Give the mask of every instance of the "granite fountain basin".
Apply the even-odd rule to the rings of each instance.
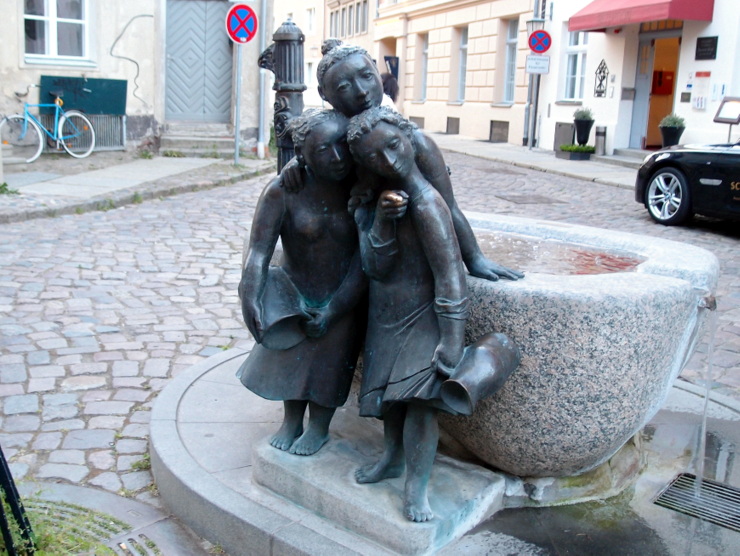
[[[491,282],[469,277],[468,284],[472,307],[467,333],[469,342],[491,330],[507,333],[522,351],[522,364],[497,394],[479,403],[472,417],[442,417],[442,427],[485,463],[518,477],[567,477],[582,474],[609,460],[659,410],[671,386],[692,353],[707,311],[702,306],[715,289],[719,271],[718,259],[708,251],[685,244],[626,233],[560,223],[471,213],[467,214],[482,246],[495,261],[527,272],[524,280]]]

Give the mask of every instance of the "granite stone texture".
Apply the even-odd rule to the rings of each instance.
[[[718,274],[718,263],[711,253],[679,243],[568,225],[551,225],[523,219],[495,217],[485,221],[475,221],[474,226],[587,245],[646,259],[632,272],[590,275],[564,275],[532,273],[517,282],[489,282],[470,277],[468,282],[472,308],[467,333],[469,342],[491,330],[508,334],[522,351],[522,363],[496,395],[480,402],[472,417],[441,417],[443,428],[482,460],[496,468],[521,477],[561,477],[581,474],[608,460],[656,413],[691,352],[706,310],[698,307],[702,297],[713,290]]]

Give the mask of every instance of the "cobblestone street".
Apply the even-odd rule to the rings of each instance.
[[[233,347],[250,348],[252,339],[241,321],[237,292],[242,247],[260,191],[270,177],[264,176],[230,186],[176,196],[112,210],[0,225],[0,365],[1,443],[16,479],[54,479],[90,485],[158,504],[146,461],[149,411],[156,395],[173,376],[208,356]],[[629,190],[529,170],[447,152],[458,202],[464,210],[499,213],[601,227],[690,243],[714,251],[723,265],[718,290],[719,314],[714,363],[715,391],[737,398],[740,391],[740,226],[700,219],[686,228],[668,228],[654,224]],[[707,348],[704,341],[682,376],[696,382],[704,372]]]

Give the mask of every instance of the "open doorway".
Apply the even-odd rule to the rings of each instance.
[[[676,89],[676,79],[681,39],[679,35],[670,37],[654,38],[641,37],[639,46],[630,142],[630,148],[660,148],[662,143],[660,131],[658,125],[662,118],[673,111]]]

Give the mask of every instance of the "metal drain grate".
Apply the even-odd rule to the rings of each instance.
[[[658,505],[735,531],[740,533],[740,490],[718,482],[706,479],[702,480],[700,495],[696,497],[696,477],[692,474],[684,473],[679,475],[659,494],[654,503]]]

